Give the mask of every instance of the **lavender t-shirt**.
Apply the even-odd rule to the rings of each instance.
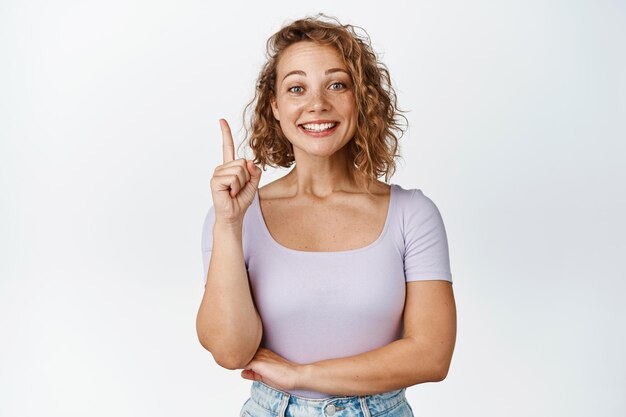
[[[310,252],[291,249],[283,246],[273,239],[264,221],[257,194],[244,216],[242,235],[243,251],[254,301],[263,322],[263,336],[260,345],[291,361],[302,364],[360,354],[386,345],[402,337],[406,282],[424,280],[444,280],[452,282],[446,231],[438,207],[419,189],[406,189],[391,183],[389,208],[383,230],[377,239],[369,245],[352,250],[328,252]],[[214,206],[210,207],[204,221],[202,235],[203,278],[206,283],[213,241]],[[291,390],[291,394],[308,398],[323,398],[336,394],[305,390]]]

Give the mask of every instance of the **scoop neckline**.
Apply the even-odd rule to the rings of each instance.
[[[273,238],[265,222],[261,208],[258,189],[254,198],[256,206],[256,212],[264,234],[275,248],[288,252],[302,254],[323,255],[351,254],[371,249],[378,245],[382,241],[386,234],[389,227],[390,220],[392,216],[392,212],[395,206],[395,200],[396,184],[390,184],[390,195],[385,222],[382,230],[378,237],[372,242],[366,246],[349,250],[335,251],[305,251],[289,248],[281,244]]]

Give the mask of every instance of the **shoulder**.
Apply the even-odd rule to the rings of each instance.
[[[397,212],[402,220],[403,229],[405,230],[420,226],[426,223],[437,223],[442,221],[439,209],[433,200],[419,188],[406,188],[396,185],[397,205]]]
[[[411,212],[427,210],[431,210],[436,208],[434,201],[430,198],[419,188],[404,188],[396,183],[395,188],[398,202],[402,209]]]

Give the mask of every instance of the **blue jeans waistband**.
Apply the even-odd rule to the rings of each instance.
[[[317,399],[304,398],[279,390],[260,381],[253,381],[250,399],[274,415],[285,416],[285,410],[289,407],[292,415],[332,415],[347,408],[354,409],[361,409],[365,416],[379,414],[396,406],[401,402],[406,401],[405,388],[378,394],[359,396],[332,396],[327,398]]]

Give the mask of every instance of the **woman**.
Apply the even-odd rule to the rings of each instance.
[[[378,62],[366,36],[360,37],[351,26],[317,16],[291,22],[268,40],[268,60],[258,79],[249,143],[256,156],[255,160],[234,159],[234,145],[228,122],[220,120],[223,139],[223,165],[216,167],[211,182],[213,204],[205,219],[202,242],[205,279],[205,293],[196,319],[200,343],[211,352],[217,363],[228,369],[242,369],[241,377],[252,380],[251,395],[240,412],[241,416],[377,415],[390,417],[414,415],[405,397],[405,388],[423,382],[441,381],[447,375],[455,343],[456,316],[445,229],[437,206],[420,191],[378,181],[380,174],[392,175],[399,128],[396,99],[386,67]],[[287,175],[258,189],[262,170],[256,164],[287,167],[296,164]]]

